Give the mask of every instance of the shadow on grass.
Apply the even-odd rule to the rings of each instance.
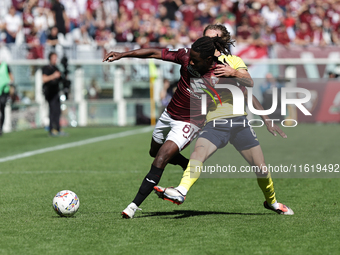
[[[170,212],[147,212],[142,214],[144,215],[135,217],[136,218],[152,217],[157,216],[176,216],[174,217],[164,217],[167,218],[179,219],[196,216],[213,215],[268,215],[268,213],[246,213],[230,212],[226,212],[206,211],[186,210],[174,210]]]

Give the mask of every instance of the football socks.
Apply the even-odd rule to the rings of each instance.
[[[257,180],[258,184],[262,191],[268,204],[273,206],[273,205],[276,201],[274,187],[270,172],[268,172],[267,176],[264,178],[257,178]]]
[[[186,191],[189,191],[189,190],[194,183],[196,182],[200,175],[203,164],[201,161],[190,159],[190,160],[186,169],[183,174],[179,187],[175,188],[178,190],[184,195],[188,192],[184,192],[183,194],[184,189],[183,189],[184,187]]]
[[[179,153],[175,155],[168,163],[175,165],[179,165],[181,166],[183,170],[185,170],[189,162],[189,159],[185,158],[182,154]]]
[[[153,187],[157,185],[159,182],[161,177],[164,170],[165,169],[158,168],[153,165],[152,165],[150,170],[148,174],[145,177],[135,198],[133,201],[138,207],[153,190]]]

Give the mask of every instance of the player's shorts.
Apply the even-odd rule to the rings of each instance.
[[[174,141],[178,147],[180,152],[182,150],[197,136],[199,129],[197,126],[188,122],[180,121],[172,119],[169,113],[165,110],[160,117],[156,125],[152,136],[155,142],[160,144],[164,144],[168,140]]]
[[[226,146],[229,141],[239,151],[246,150],[259,145],[259,143],[256,134],[252,128],[248,123],[246,116],[237,117],[217,120],[208,122],[200,133],[198,138],[204,138],[208,140],[214,144],[218,148],[222,148]]]

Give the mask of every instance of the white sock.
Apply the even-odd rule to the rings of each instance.
[[[275,209],[275,210],[279,209],[279,204],[276,200],[275,203],[271,204],[271,207]]]
[[[178,190],[182,195],[186,196],[188,191],[185,187],[181,186],[179,186],[174,189]]]

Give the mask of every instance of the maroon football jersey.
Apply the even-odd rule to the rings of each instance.
[[[182,48],[177,50],[169,49],[162,49],[162,60],[173,62],[181,65],[180,73],[181,75],[177,88],[167,108],[167,112],[170,114],[173,119],[192,123],[198,126],[198,127],[202,127],[205,121],[206,115],[201,115],[201,96],[203,91],[196,87],[200,85],[190,84],[190,79],[195,78],[203,78],[207,81],[210,81],[211,76],[213,75],[213,71],[216,65],[216,62],[214,65],[207,73],[202,76],[197,72],[189,65],[190,59],[190,49],[186,48]],[[201,88],[205,88],[204,84]],[[194,85],[194,87],[190,86]]]

